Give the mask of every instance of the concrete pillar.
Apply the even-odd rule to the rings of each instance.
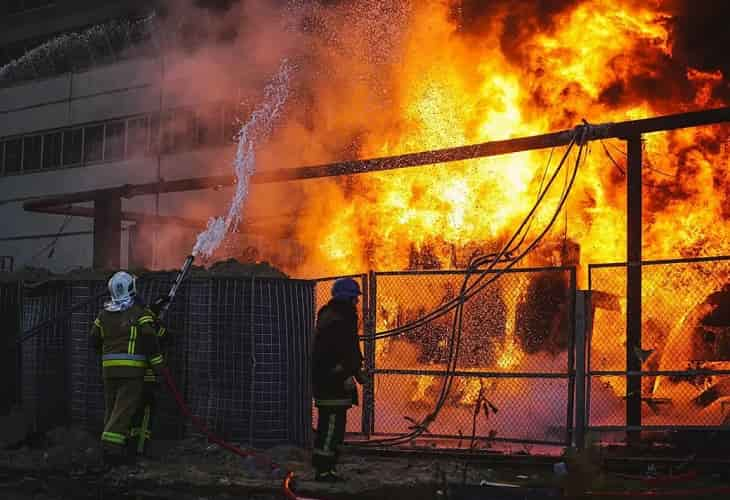
[[[93,236],[94,240],[93,265],[94,269],[108,269],[106,270],[118,269],[120,265],[121,241],[121,199],[117,197],[105,198],[97,198],[94,203],[94,232]]]

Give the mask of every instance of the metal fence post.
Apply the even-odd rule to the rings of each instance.
[[[368,381],[363,387],[362,429],[363,435],[370,436],[374,431],[374,386],[375,382],[373,372],[375,368],[375,340],[372,338],[376,331],[377,299],[376,272],[370,271],[367,275],[363,276],[363,287],[366,291],[367,295],[367,300],[364,306],[364,314],[365,318],[364,327],[364,332],[367,338],[364,343],[365,345],[365,369],[368,375]]]
[[[575,295],[575,399],[575,413],[574,436],[573,443],[576,448],[581,449],[585,448],[586,415],[588,411],[586,407],[587,400],[586,395],[586,329],[588,324],[587,317],[590,306],[590,291],[576,290]]]
[[[570,316],[572,320],[570,325],[571,331],[568,349],[567,373],[568,389],[567,399],[566,432],[566,443],[568,447],[572,444],[575,430],[574,426],[575,408],[576,403],[575,392],[576,375],[575,368],[575,354],[577,330],[576,325],[577,304],[576,299],[577,284],[576,277],[576,268],[572,266],[569,270],[570,282],[569,292]]]
[[[640,372],[642,368],[642,361],[636,353],[642,348],[642,196],[642,144],[640,135],[627,137],[627,248],[626,343],[626,372]],[[630,427],[639,427],[642,423],[642,383],[641,376],[626,375],[626,424]],[[640,438],[640,432],[630,431],[627,436],[629,443],[636,444]]]

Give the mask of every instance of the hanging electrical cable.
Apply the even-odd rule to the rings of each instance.
[[[468,266],[468,270],[479,269],[480,275],[475,284],[477,284],[498,264],[520,235],[536,212],[564,165],[573,147],[576,143],[575,134],[573,139],[569,144],[558,166],[533,206],[525,218],[509,240],[497,254],[488,256],[478,257]],[[463,296],[458,296],[445,303],[418,319],[405,325],[372,335],[360,336],[364,340],[375,340],[397,336],[420,327],[448,313],[456,307],[458,303],[467,299],[473,295],[468,293]],[[508,265],[507,269],[511,268],[515,263]],[[527,253],[523,252],[520,259]],[[487,265],[486,269],[481,267]],[[470,287],[469,291],[474,290]]]
[[[513,236],[497,255],[486,257],[476,257],[470,262],[464,277],[459,295],[447,304],[455,304],[447,310],[445,306],[433,311],[439,313],[433,319],[441,316],[450,310],[455,309],[452,325],[447,366],[442,386],[433,411],[419,422],[412,425],[411,431],[400,436],[375,440],[356,444],[360,446],[396,446],[413,440],[428,431],[428,427],[436,418],[445,404],[451,389],[457,366],[463,328],[463,309],[465,302],[501,276],[520,261],[540,242],[553,226],[563,208],[572,188],[582,161],[585,157],[586,138],[590,124],[582,128],[578,128],[561,161],[544,190],[540,194],[535,204]],[[544,229],[526,249],[519,256],[497,271],[484,283],[479,283],[495,266],[517,238],[530,223],[537,209],[557,177],[575,144],[579,144],[575,165],[571,174],[566,174],[566,183],[553,216]],[[479,277],[472,286],[468,285],[470,274],[479,272]],[[480,268],[487,260],[491,261],[485,270]],[[519,245],[524,241],[527,233],[525,233]],[[384,332],[393,337],[392,332]],[[385,338],[376,335],[375,338]]]

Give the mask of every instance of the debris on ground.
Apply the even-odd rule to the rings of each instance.
[[[654,488],[725,486],[727,482],[724,473],[714,477],[706,470],[691,474],[671,463],[649,461],[643,464],[638,475],[607,471],[605,456],[595,450],[571,451],[552,458],[521,456],[462,456],[441,453],[397,454],[370,452],[366,454],[350,449],[343,454],[339,471],[346,481],[334,484],[314,482],[309,451],[292,446],[280,446],[256,451],[256,456],[243,458],[231,453],[201,437],[192,437],[179,441],[153,441],[148,457],[140,459],[137,467],[121,467],[108,471],[102,467],[98,436],[74,427],[29,435],[21,442],[5,441],[0,452],[0,498],[63,500],[70,499],[100,498],[99,493],[108,489],[121,494],[113,499],[193,500],[227,498],[268,500],[282,498],[282,485],[286,471],[295,473],[294,491],[305,497],[315,499],[416,500],[470,498],[456,495],[460,490],[466,495],[477,488],[502,488],[521,487],[524,494],[532,491],[536,498],[556,498],[553,492],[564,491],[564,498],[581,498],[584,491],[636,491]],[[23,491],[32,491],[30,496],[22,496]]]

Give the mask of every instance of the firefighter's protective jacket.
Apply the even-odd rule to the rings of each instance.
[[[91,343],[102,355],[103,374],[105,378],[115,378],[144,377],[146,369],[159,367],[163,365],[164,359],[159,347],[155,318],[150,311],[137,303],[125,311],[113,312],[102,310],[96,319],[91,331]]]
[[[351,302],[332,300],[318,312],[312,358],[312,372],[313,394],[316,406],[350,406],[353,401],[352,389],[345,388],[345,381],[351,377],[357,377],[361,370],[363,358],[359,344],[357,310]]]

